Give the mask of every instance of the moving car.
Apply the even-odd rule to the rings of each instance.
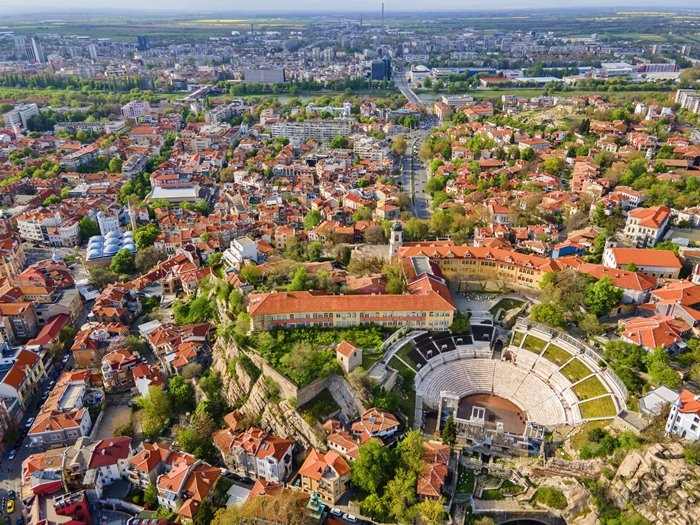
[[[14,512],[15,508],[15,504],[14,499],[9,499],[7,502],[6,506],[6,510],[7,514],[11,514]]]
[[[13,449],[8,455],[8,460],[11,461],[15,459],[17,451]]]
[[[28,418],[25,424],[25,428],[28,429],[30,429],[35,420],[35,418],[33,417],[29,417],[31,418]]]

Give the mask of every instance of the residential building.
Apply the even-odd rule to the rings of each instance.
[[[11,344],[15,344],[19,342],[24,342],[37,335],[38,329],[38,321],[34,302],[21,301],[23,302],[18,302],[0,303],[0,333],[3,339]]]
[[[16,131],[28,129],[28,122],[31,117],[38,114],[39,110],[36,103],[32,103],[30,104],[23,104],[16,107],[10,111],[3,114],[4,125],[6,129]]]
[[[230,247],[224,251],[222,259],[227,266],[238,269],[243,265],[244,261],[258,262],[258,247],[256,242],[247,237],[241,237],[231,240]]]
[[[15,421],[20,422],[33,396],[38,391],[38,385],[47,377],[43,362],[38,355],[27,350],[20,350],[10,357],[0,356],[0,399],[8,400],[6,407]]]
[[[108,353],[111,346],[122,341],[127,337],[129,330],[128,326],[118,323],[90,323],[87,327],[76,334],[71,350],[77,367],[99,369],[102,365],[102,357]]]
[[[134,386],[138,395],[144,396],[148,395],[150,387],[153,386],[163,388],[165,385],[161,372],[157,365],[153,365],[149,366],[143,363],[139,363],[132,370]]]
[[[400,424],[397,418],[390,412],[374,408],[370,408],[363,413],[358,420],[352,423],[351,430],[352,434],[363,442],[373,438],[387,438],[392,436],[398,431]]]
[[[657,206],[649,208],[638,208],[631,210],[628,214],[623,234],[632,240],[633,244],[638,248],[653,247],[661,240],[668,227],[671,215],[671,210],[666,206]]]
[[[663,316],[655,315],[651,317],[637,317],[619,322],[623,330],[620,334],[620,338],[624,341],[639,345],[651,352],[655,349],[661,347],[673,352],[678,350],[678,344],[682,342],[685,336],[689,334],[691,330],[691,326],[680,318],[676,318],[669,316]]]
[[[696,441],[700,440],[700,396],[697,395],[687,390],[683,390],[672,404],[671,409],[665,427],[666,432],[676,435],[687,440]]]
[[[125,118],[136,119],[143,115],[151,112],[150,104],[146,101],[141,101],[136,100],[126,103],[121,109],[121,113]]]
[[[184,520],[192,520],[196,517],[200,505],[212,495],[214,488],[221,475],[221,469],[209,465],[188,454],[172,451],[165,462],[164,468],[165,472],[159,476],[156,481],[158,492],[158,501],[160,506],[175,512]]]
[[[609,247],[604,250],[602,261],[603,265],[610,268],[627,269],[629,264],[633,263],[637,271],[643,272],[658,278],[677,279],[683,265],[673,251],[669,250],[659,250],[636,248],[623,248]]]
[[[424,445],[424,460],[426,467],[417,480],[417,492],[419,501],[432,500],[436,500],[441,499],[446,479],[449,472],[449,463],[451,452],[451,448],[447,445],[427,441]]]
[[[351,468],[345,459],[337,452],[332,450],[324,454],[313,448],[298,472],[301,479],[301,490],[306,493],[316,492],[323,502],[333,506],[343,495],[347,491],[350,478]]]
[[[241,476],[276,482],[284,482],[291,473],[294,442],[289,440],[270,435],[261,429],[252,427],[242,432],[237,429],[237,425],[232,428],[229,424],[229,427],[214,433],[214,444],[221,453],[226,467]]]
[[[113,437],[96,442],[90,446],[91,452],[83,480],[83,487],[93,490],[100,499],[104,496],[104,489],[116,481],[126,478],[127,474],[128,460],[132,453],[130,437]]]
[[[407,294],[398,295],[390,294],[382,295],[378,300],[368,301],[367,296],[357,295],[327,295],[323,293],[306,291],[298,292],[276,292],[250,294],[248,312],[251,318],[252,330],[268,330],[275,327],[293,328],[299,326],[344,327],[374,324],[386,327],[410,326],[430,330],[446,330],[452,324],[455,308],[449,291],[443,282],[434,276],[425,275],[410,283]]]
[[[101,368],[103,383],[107,390],[122,390],[127,388],[131,388],[134,384],[134,377],[133,370],[140,362],[140,358],[132,353],[128,348],[119,348],[105,355],[102,359],[101,364]]]

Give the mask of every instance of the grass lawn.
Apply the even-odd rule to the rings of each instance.
[[[401,398],[400,405],[401,409],[408,419],[408,428],[412,430],[413,426],[416,402],[416,397],[415,390],[412,383],[408,385],[403,385],[403,391],[406,395],[406,399]]]
[[[456,493],[472,493],[474,488],[475,481],[475,477],[472,469],[465,468],[464,466],[460,465],[456,489]]]
[[[558,346],[551,343],[545,352],[544,352],[543,356],[548,360],[553,363],[561,366],[568,360],[573,356],[570,353]]]
[[[609,421],[591,421],[593,422],[588,422],[581,426],[576,434],[571,437],[570,442],[571,445],[574,450],[579,451],[585,446],[589,444],[588,433],[592,430],[596,428],[606,429],[610,423]]]
[[[401,361],[395,356],[389,361],[388,365],[396,370],[403,375],[403,372],[415,373],[415,370],[412,370],[408,367]]]
[[[574,382],[579,381],[584,378],[588,376],[592,373],[591,369],[578,359],[574,359],[564,367],[561,371],[570,381]]]
[[[518,300],[509,298],[505,298],[498,301],[490,310],[490,314],[495,315],[501,309],[507,312],[512,309],[522,306],[525,302]]]
[[[611,418],[615,417],[617,413],[614,402],[610,396],[580,403],[579,407],[581,414],[584,419],[606,417]]]
[[[595,375],[576,385],[572,389],[580,400],[590,399],[591,398],[608,393],[601,381]]]
[[[503,493],[498,489],[490,489],[482,492],[481,498],[480,499],[488,501],[500,500],[504,499]]]
[[[536,353],[540,353],[544,348],[546,346],[547,342],[531,335],[527,335],[524,342],[523,341],[522,347],[526,349]]]
[[[512,342],[511,344],[518,347],[523,339],[524,335],[522,332],[514,332],[513,335]]]
[[[414,349],[413,343],[407,343],[399,349],[395,354],[401,357],[405,362],[411,364],[415,369],[416,364],[413,360],[408,354]]]
[[[367,370],[371,369],[373,365],[383,357],[383,353],[379,352],[374,353],[370,353],[367,351],[363,351],[362,367]]]

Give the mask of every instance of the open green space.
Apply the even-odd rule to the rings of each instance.
[[[602,418],[614,418],[617,414],[616,408],[611,396],[583,402],[578,405],[583,419]]]
[[[456,488],[456,493],[461,494],[465,494],[472,493],[474,489],[475,480],[475,476],[472,469],[467,468],[460,464],[458,472],[458,478]]]
[[[525,335],[521,332],[514,332],[513,335],[511,344],[515,346],[519,346]]]
[[[561,366],[573,356],[562,348],[554,344],[550,344],[547,348],[543,355],[544,358],[553,363]]]
[[[562,374],[566,377],[572,382],[580,381],[592,373],[591,369],[578,359],[573,359],[561,370]]]
[[[580,400],[584,400],[589,399],[608,393],[605,387],[600,380],[595,376],[593,376],[573,386],[572,389],[579,399]]]
[[[519,300],[510,298],[504,298],[499,301],[489,310],[492,315],[496,315],[499,310],[502,309],[507,312],[508,311],[515,308],[518,308],[524,304],[524,301]]]
[[[281,329],[270,331],[255,332],[246,338],[247,345],[258,352],[276,369],[300,386],[305,386],[317,379],[341,371],[336,359],[335,347],[342,341],[346,340],[364,349],[378,349],[386,336],[379,326],[336,329],[309,328],[305,327],[287,330]]]
[[[547,342],[541,339],[531,335],[527,335],[522,345],[522,347],[526,349],[536,353],[540,353],[546,346]]]
[[[574,450],[579,451],[585,446],[590,443],[589,434],[593,429],[605,429],[610,425],[610,421],[595,421],[587,422],[583,425],[579,427],[577,433],[570,438],[570,444]]]
[[[325,420],[341,408],[340,407],[327,389],[325,389],[311,401],[298,410],[308,423]]]
[[[405,372],[412,374],[416,372],[412,370],[405,364],[395,356],[389,361],[388,365],[392,368],[396,370],[403,376]]]
[[[366,370],[371,369],[373,365],[383,357],[384,353],[374,350],[364,350],[363,353],[362,363],[362,367]]]
[[[416,365],[409,355],[414,348],[413,343],[406,343],[397,351],[395,355],[397,355],[407,363],[411,365],[416,369]]]

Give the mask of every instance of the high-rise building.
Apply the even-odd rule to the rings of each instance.
[[[25,41],[24,48],[27,56],[27,60],[30,62],[44,63],[45,59],[42,47],[38,37],[32,37],[29,41]]]
[[[386,73],[385,69],[387,64],[382,60],[373,60],[371,63],[371,81],[380,81],[385,79]]]
[[[391,80],[392,72],[392,68],[391,59],[389,56],[385,55],[382,59],[385,65],[385,77],[387,80]]]
[[[140,51],[146,51],[150,49],[149,41],[149,37],[147,36],[137,36],[137,49]]]

